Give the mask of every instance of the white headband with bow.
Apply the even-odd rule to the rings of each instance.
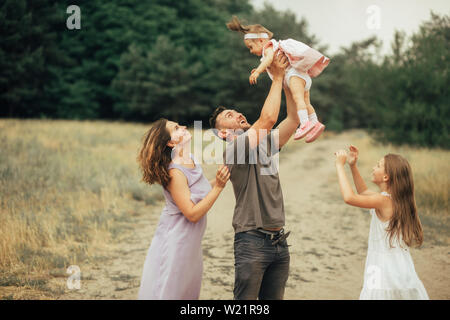
[[[244,39],[252,39],[265,38],[269,38],[269,35],[266,33],[248,33],[244,35]]]

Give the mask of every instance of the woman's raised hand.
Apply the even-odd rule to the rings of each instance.
[[[349,151],[347,159],[348,162],[351,166],[356,164],[358,157],[359,151],[355,146],[351,145],[350,144]]]
[[[226,184],[230,177],[230,172],[227,166],[223,165],[221,165],[217,171],[216,176],[216,181],[215,186],[219,187],[220,188],[224,188]]]

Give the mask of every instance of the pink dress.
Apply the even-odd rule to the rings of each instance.
[[[279,40],[279,41],[271,39],[264,49],[270,46],[273,46],[274,51],[278,48],[285,53],[289,60],[290,66],[301,73],[306,73],[312,78],[316,77],[328,66],[330,59],[326,57],[318,51],[299,41],[293,39]],[[263,58],[264,56],[264,50],[263,51]]]
[[[203,262],[201,241],[206,227],[206,214],[196,223],[191,222],[182,214],[168,191],[164,189],[166,204],[161,214],[160,219],[145,260],[138,298],[140,300],[182,300],[186,299],[191,300],[198,299],[200,292],[203,267]],[[170,164],[169,168],[176,168],[181,170],[186,176],[191,193],[191,200],[196,204],[207,195],[211,189],[211,185],[203,174],[201,166],[195,162],[195,168],[191,169],[175,164]]]

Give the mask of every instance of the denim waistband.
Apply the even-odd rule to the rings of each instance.
[[[275,239],[279,237],[284,234],[284,228],[283,228],[278,231],[272,231],[261,229],[256,229],[243,232],[249,234],[254,235],[261,238],[268,238],[271,240]]]

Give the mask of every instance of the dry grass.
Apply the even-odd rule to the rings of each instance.
[[[120,231],[120,222],[127,220],[149,204],[162,198],[161,190],[156,187],[149,187],[141,183],[136,160],[141,138],[148,126],[141,125],[97,122],[0,120],[0,287],[19,286],[45,288],[46,278],[51,270],[65,268],[95,256],[96,250],[107,245]],[[40,277],[38,282],[34,277]]]

